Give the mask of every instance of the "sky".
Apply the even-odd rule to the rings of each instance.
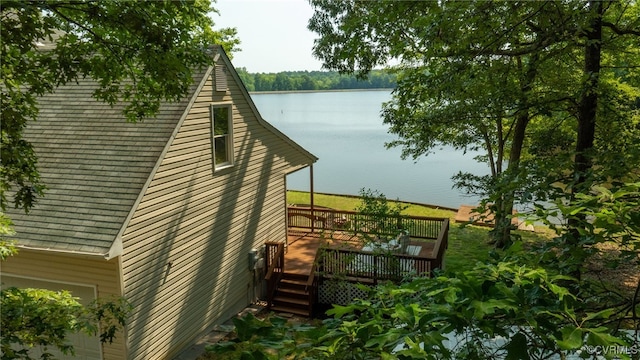
[[[243,67],[252,73],[309,70],[321,70],[321,62],[312,56],[312,47],[316,34],[307,29],[307,24],[313,12],[308,0],[218,0],[213,5],[220,13],[211,15],[215,24],[214,28],[235,27],[241,43],[239,47],[241,51],[234,52],[232,61],[235,67]]]

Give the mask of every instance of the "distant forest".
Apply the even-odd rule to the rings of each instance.
[[[250,73],[244,68],[236,68],[237,72],[244,83],[248,91],[289,91],[312,90],[366,89],[387,88],[394,88],[396,84],[396,76],[382,70],[372,70],[366,80],[359,80],[353,75],[342,75],[337,72],[323,71],[297,71],[273,73]]]

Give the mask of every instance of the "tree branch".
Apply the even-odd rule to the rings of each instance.
[[[614,24],[606,21],[602,21],[602,25],[609,28],[610,29],[615,33],[619,35],[631,35],[640,36],[640,30],[632,29],[623,29],[619,28]]]
[[[132,67],[129,61],[125,61],[118,53],[115,49],[116,44],[106,40],[105,38],[99,35],[94,31],[90,28],[79,22],[66,16],[66,15],[59,11],[57,7],[53,6],[48,9],[59,16],[70,24],[74,24],[84,31],[85,31],[93,36],[94,41],[97,41],[105,45],[105,47],[112,55],[120,60],[120,62],[124,63],[129,73],[130,78],[134,83],[137,83],[137,79],[135,75],[135,71]],[[118,46],[123,47],[122,44]]]

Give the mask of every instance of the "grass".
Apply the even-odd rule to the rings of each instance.
[[[488,243],[488,228],[475,226],[464,226],[453,222],[450,227],[449,236],[449,246],[445,253],[445,269],[455,272],[459,272],[471,270],[476,263],[480,262],[484,263],[488,260],[492,251],[494,251],[494,247]]]
[[[338,210],[344,210],[353,211],[360,203],[360,198],[356,196],[345,195],[317,194],[314,194],[314,204],[317,206],[323,206]],[[402,213],[414,216],[439,217],[449,217],[453,221],[455,217],[455,212],[450,210],[440,208],[436,208],[426,205],[403,203],[408,208]],[[287,202],[290,204],[310,204],[309,192],[293,191],[288,191],[287,196]],[[395,201],[390,202],[395,203]]]

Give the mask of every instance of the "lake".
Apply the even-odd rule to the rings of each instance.
[[[390,100],[392,93],[388,90],[372,91],[316,92],[290,93],[257,93],[251,95],[263,118],[319,158],[314,167],[314,184],[316,192],[357,195],[362,188],[381,191],[388,199],[397,199],[456,208],[462,204],[475,205],[479,199],[462,193],[452,188],[451,177],[460,170],[485,175],[489,168],[473,160],[474,153],[465,154],[446,147],[415,162],[411,159],[401,160],[401,148],[385,149],[385,143],[394,140],[395,136],[388,133],[380,115],[382,103]],[[287,181],[288,189],[309,191],[309,171],[305,169],[288,176]]]

